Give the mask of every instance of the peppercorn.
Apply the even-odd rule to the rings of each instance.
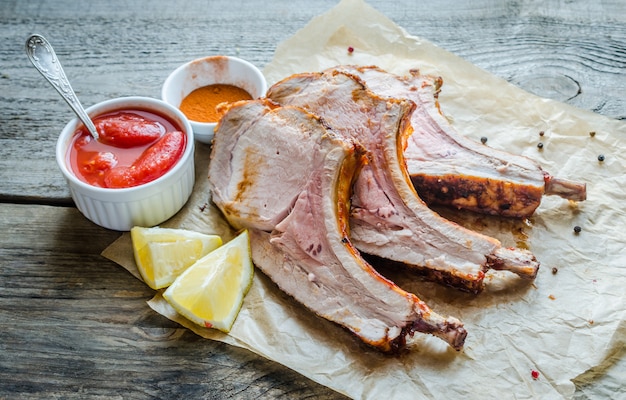
[[[542,142],[539,142],[537,145],[538,148],[541,149],[542,149],[544,145],[543,144]]]
[[[539,136],[544,136],[545,132],[544,131],[540,131],[539,134]]]
[[[352,53],[354,52],[354,48],[351,46],[349,46],[347,50],[349,52],[347,53]]]
[[[539,378],[540,373],[538,371],[534,370],[532,370],[531,373],[532,378],[535,380]]]
[[[596,133],[595,131],[590,131],[589,134],[591,137],[594,137]]]
[[[558,268],[554,267],[552,269],[552,274],[557,274],[558,270]]]
[[[581,227],[577,225],[577,227],[576,225],[573,229],[576,234],[579,234],[582,230],[582,228]]]
[[[605,156],[603,154],[599,154],[597,158],[599,162],[603,162],[605,160]]]
[[[483,135],[480,140],[482,144],[486,144],[486,143],[488,140],[488,138],[484,136]]]

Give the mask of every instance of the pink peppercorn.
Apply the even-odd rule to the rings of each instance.
[[[537,379],[539,378],[540,373],[538,371],[534,370],[532,370],[531,373],[532,378],[536,380]]]
[[[351,46],[349,46],[347,50],[348,50],[348,53],[352,53],[354,52],[354,48]]]

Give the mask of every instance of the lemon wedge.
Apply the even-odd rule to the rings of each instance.
[[[216,235],[210,235],[183,229],[133,227],[130,232],[135,260],[139,271],[145,282],[153,289],[158,289],[169,286],[181,273],[201,258],[222,245],[222,239]]]
[[[251,258],[249,237],[247,229],[230,241],[202,258],[182,273],[169,287],[163,294],[164,298],[178,313],[197,324],[205,327],[217,329],[224,332],[229,332],[240,310],[244,298],[251,286],[254,270]]]

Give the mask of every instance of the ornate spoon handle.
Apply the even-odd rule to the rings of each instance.
[[[34,66],[42,75],[57,91],[68,104],[87,128],[93,137],[97,139],[98,135],[96,128],[79,101],[66,76],[54,50],[48,41],[42,35],[33,34],[27,39],[25,48],[28,58]]]

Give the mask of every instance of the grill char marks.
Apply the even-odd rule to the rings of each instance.
[[[368,161],[355,180],[350,220],[351,238],[357,248],[362,252],[402,263],[421,270],[431,270],[430,276],[464,290],[479,292],[482,288],[485,271],[493,265],[500,269],[508,269],[525,278],[534,279],[539,265],[534,256],[526,250],[503,250],[499,241],[464,228],[443,218],[429,208],[419,197],[412,186],[403,157],[404,145],[412,133],[410,120],[416,104],[410,100],[381,97],[368,90],[357,76],[333,70],[322,73],[296,74],[279,82],[269,89],[267,96],[277,103],[302,107],[319,116],[343,137],[358,141],[367,151]]]
[[[441,78],[423,75],[414,69],[408,76],[400,77],[375,67],[340,66],[332,69],[348,72],[358,76],[365,81],[369,89],[382,96],[410,99],[417,104],[417,110],[412,114],[411,121],[414,132],[407,140],[404,156],[413,184],[421,198],[428,204],[440,204],[487,214],[521,218],[531,216],[540,204],[543,195],[557,195],[570,200],[581,201],[586,199],[586,188],[584,184],[553,177],[530,159],[505,152],[477,143],[459,134],[442,114],[437,100],[442,83]]]
[[[435,313],[421,300],[378,274],[361,256],[349,239],[349,212],[353,183],[365,161],[363,148],[354,141],[339,136],[317,117],[297,107],[278,107],[265,99],[234,104],[224,115],[215,132],[209,168],[209,177],[212,199],[233,226],[250,229],[253,261],[278,287],[317,314],[351,331],[365,343],[386,352],[396,351],[405,345],[407,336],[417,331],[429,333],[441,338],[458,350],[463,346],[466,334],[463,324],[455,318],[445,318]]]

